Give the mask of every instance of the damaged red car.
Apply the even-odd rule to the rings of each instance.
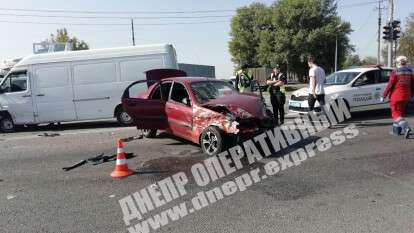
[[[123,108],[133,119],[138,129],[142,130],[145,137],[150,138],[156,136],[158,129],[200,145],[204,153],[210,156],[216,155],[237,142],[244,137],[253,135],[274,126],[272,113],[266,107],[260,96],[252,93],[248,94],[239,94],[229,82],[210,78],[186,77],[186,73],[180,70],[163,69],[146,72],[147,80],[138,81],[131,84],[125,91],[122,97]]]

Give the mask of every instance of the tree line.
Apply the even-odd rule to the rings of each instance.
[[[278,63],[286,72],[292,72],[300,76],[307,75],[307,57],[311,55],[315,56],[319,64],[329,73],[334,71],[335,61],[335,48],[337,42],[338,48],[338,69],[369,64],[376,64],[376,58],[368,57],[362,59],[354,53],[354,46],[350,44],[350,35],[352,31],[350,23],[342,20],[337,13],[338,2],[334,0],[277,0],[269,6],[261,3],[256,3],[237,9],[236,15],[232,18],[229,45],[229,51],[232,57],[232,61],[239,67],[244,63],[252,67],[271,67]],[[398,53],[406,55],[412,62],[414,58],[414,14],[407,21],[407,26],[402,35],[399,45]]]

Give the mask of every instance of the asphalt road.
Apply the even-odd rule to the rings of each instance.
[[[317,155],[298,166],[287,169],[274,176],[252,186],[246,191],[237,193],[232,196],[165,226],[155,232],[351,232],[414,232],[414,139],[406,140],[389,135],[390,121],[388,112],[370,112],[362,114],[354,114],[352,120],[316,135],[315,138],[320,138],[353,122],[357,125],[360,135]],[[70,124],[55,128],[41,127],[34,129],[24,129],[17,133],[0,135],[0,232],[127,232],[119,202],[122,198],[179,171],[189,172],[191,165],[206,159],[197,146],[162,133],[153,139],[143,139],[127,143],[125,150],[137,156],[128,160],[129,167],[139,173],[121,180],[112,179],[109,175],[114,167],[114,161],[96,165],[88,164],[67,172],[61,169],[83,159],[103,153],[110,155],[115,153],[115,142],[119,138],[137,135],[136,128],[122,128],[113,123],[96,123]],[[247,172],[272,160],[276,160],[278,156],[272,156],[256,164],[238,171],[235,175],[216,182],[211,187],[222,184],[240,174]],[[188,188],[189,193],[172,204],[189,199],[203,188],[190,181]],[[414,116],[407,118],[414,126]],[[44,132],[55,137],[47,137]],[[294,116],[289,116],[288,121]]]

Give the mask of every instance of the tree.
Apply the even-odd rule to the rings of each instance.
[[[411,63],[414,63],[414,13],[412,13],[407,19],[406,27],[405,28],[403,32],[401,37],[398,51],[399,55],[403,55],[407,57]]]
[[[76,37],[70,37],[68,33],[66,28],[61,28],[63,29],[57,29],[56,35],[52,34],[50,36],[49,40],[47,40],[48,42],[57,43],[64,43],[71,42],[73,50],[85,50],[89,49],[89,45],[85,42],[86,41],[80,40]]]
[[[349,54],[351,55],[346,56],[345,62],[343,62],[342,67],[346,69],[347,68],[358,66],[361,66],[362,63],[360,57],[358,55],[354,54]]]
[[[257,50],[259,46],[260,38],[260,32],[259,25],[264,24],[269,17],[269,10],[264,4],[258,3],[254,3],[247,7],[238,8],[236,16],[231,20],[231,27],[232,29],[230,33],[231,39],[229,43],[229,49],[232,56],[232,61],[236,64],[240,65],[247,64],[252,67],[260,65],[258,61],[258,54]]]
[[[335,51],[335,41],[338,40],[339,49],[338,54],[339,61],[344,61],[346,53],[354,49],[349,44],[349,40],[348,36],[351,31],[349,23],[343,22],[337,15],[337,5],[335,0],[282,0],[274,2],[270,7],[256,3],[249,6],[238,9],[236,15],[232,20],[229,47],[233,62],[239,65],[244,61],[248,61],[250,66],[271,66],[278,64],[285,68],[293,71],[301,76],[307,73],[307,69],[306,58],[310,55],[316,56],[319,64],[329,71],[334,69]],[[262,25],[267,25],[267,30],[263,30]]]
[[[377,63],[377,58],[370,56],[366,57],[361,60],[361,65],[376,65]]]

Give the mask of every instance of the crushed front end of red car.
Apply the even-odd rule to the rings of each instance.
[[[198,115],[208,114],[206,110],[211,110],[213,113],[210,118],[200,117],[201,120],[197,120],[197,124],[202,128],[211,125],[215,125],[222,129],[227,133],[245,135],[261,132],[267,129],[274,127],[275,123],[271,111],[267,109],[260,97],[254,95],[234,94],[210,101],[202,105],[201,109],[197,111]]]

